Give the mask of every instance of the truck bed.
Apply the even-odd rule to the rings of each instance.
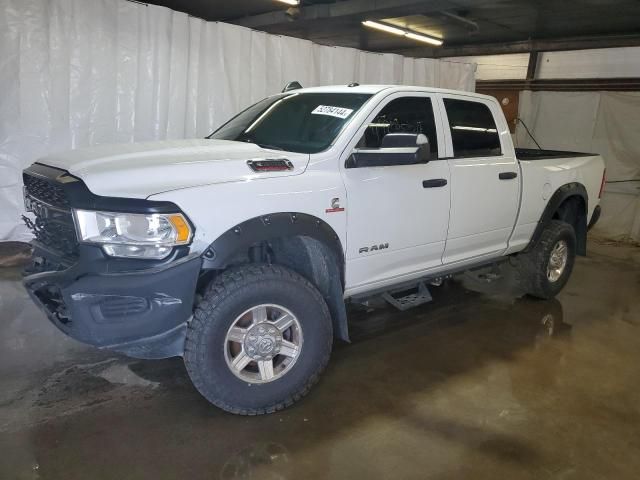
[[[590,153],[566,151],[552,150],[537,149],[515,148],[515,152],[517,160],[524,160],[528,161],[561,158],[570,158],[579,157],[596,156],[597,154]]]

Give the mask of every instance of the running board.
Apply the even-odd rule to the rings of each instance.
[[[420,282],[411,289],[406,287],[399,289],[386,291],[381,294],[381,297],[391,305],[401,311],[404,311],[409,309],[432,301],[432,297],[425,283],[426,282]],[[400,296],[393,296],[401,293],[405,293],[410,290],[416,290],[412,293],[410,293]]]

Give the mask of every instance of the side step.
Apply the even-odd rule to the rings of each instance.
[[[381,294],[381,297],[390,304],[399,310],[403,311],[432,301],[432,297],[425,283],[426,282],[420,282],[413,288],[404,287],[400,289],[386,291]]]

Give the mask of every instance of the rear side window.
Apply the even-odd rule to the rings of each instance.
[[[487,105],[477,102],[446,98],[444,102],[452,137],[454,157],[474,157],[497,156],[502,154],[499,136],[493,116]]]
[[[401,97],[391,101],[382,109],[368,126],[358,145],[359,148],[369,148],[376,149],[380,148],[382,138],[388,133],[408,133],[423,134],[428,138],[431,152],[437,158],[438,147],[437,142],[437,134],[431,98],[426,97]]]

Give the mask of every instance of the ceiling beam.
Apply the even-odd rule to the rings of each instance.
[[[562,39],[529,40],[525,41],[488,44],[475,44],[455,46],[444,46],[439,48],[423,47],[396,50],[392,52],[408,56],[434,58],[464,56],[491,55],[538,52],[561,51],[640,46],[640,34],[630,34],[628,35],[602,36],[568,38]]]
[[[427,1],[407,0],[347,0],[328,4],[314,4],[297,7],[298,11],[296,15],[287,14],[287,10],[283,10],[229,20],[230,23],[256,29],[272,27],[289,23],[293,21],[299,22],[334,19],[339,18],[352,18],[357,20],[390,18],[404,16],[417,13],[425,14],[444,10],[457,8],[473,3],[473,0],[456,0],[455,2],[447,0],[431,0]]]
[[[515,91],[528,90],[541,91],[539,90],[560,91],[599,91],[603,90],[612,91],[640,91],[640,78],[630,77],[632,78],[612,78],[580,79],[540,79],[531,81],[523,80],[478,80],[476,83],[476,92],[492,94],[490,92],[498,90],[510,90]]]

